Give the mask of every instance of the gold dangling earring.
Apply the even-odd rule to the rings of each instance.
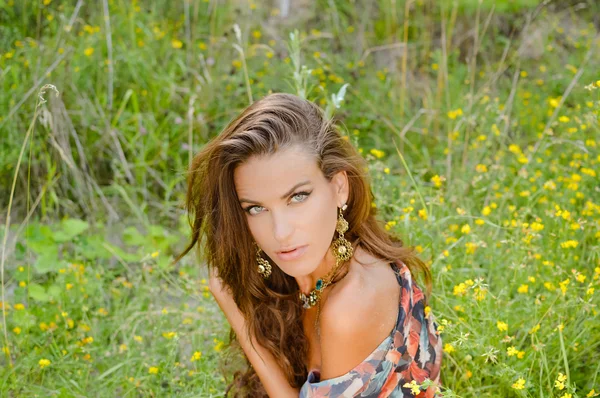
[[[347,204],[344,204],[339,210],[339,214],[336,227],[336,231],[338,232],[339,236],[333,243],[334,254],[336,257],[339,263],[347,261],[351,258],[353,254],[353,250],[352,246],[349,241],[344,238],[344,233],[348,230],[349,226],[348,222],[343,216],[343,211],[347,209]]]
[[[272,271],[272,267],[271,264],[260,255],[261,251],[260,247],[255,243],[254,244],[256,248],[256,257],[258,265],[258,272],[262,275],[264,279],[268,279],[270,276]]]

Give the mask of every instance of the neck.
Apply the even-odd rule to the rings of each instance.
[[[307,295],[314,289],[316,284],[317,280],[323,278],[334,268],[336,263],[336,259],[331,250],[328,249],[325,256],[322,260],[318,267],[311,273],[307,275],[298,277],[295,278],[297,282],[301,292]]]

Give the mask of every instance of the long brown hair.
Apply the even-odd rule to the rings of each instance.
[[[314,103],[291,94],[273,93],[255,102],[232,121],[195,156],[189,170],[186,206],[192,230],[190,243],[175,260],[176,263],[197,244],[200,257],[206,261],[209,270],[214,270],[233,294],[233,298],[246,320],[247,331],[272,354],[287,377],[291,386],[300,388],[306,379],[309,345],[302,324],[303,307],[297,297],[299,287],[295,279],[281,271],[270,258],[265,258],[273,265],[271,277],[266,281],[257,271],[256,253],[253,247],[253,240],[235,190],[233,175],[235,168],[253,156],[272,154],[279,150],[298,145],[314,155],[324,176],[329,180],[338,172],[345,171],[348,177],[350,193],[344,215],[350,226],[345,236],[355,247],[359,246],[374,257],[391,262],[403,261],[412,272],[423,272],[426,288],[426,303],[431,290],[431,274],[425,263],[416,256],[412,248],[404,247],[402,240],[386,231],[372,206],[373,195],[366,172],[366,163],[350,142],[343,138],[332,119],[327,120],[322,110]],[[245,372],[237,371],[226,392],[227,396],[231,387],[236,387],[235,396],[268,396],[242,350],[246,364]],[[231,328],[229,348],[235,344],[235,333]]]

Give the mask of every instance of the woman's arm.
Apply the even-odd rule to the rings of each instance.
[[[291,386],[272,354],[257,342],[255,338],[247,333],[246,326],[246,322],[241,312],[234,301],[230,292],[216,275],[211,274],[209,282],[209,288],[216,300],[219,306],[224,313],[235,333],[245,353],[269,396],[274,397],[297,398],[299,395],[299,390]],[[254,349],[251,344],[250,338],[254,345]]]

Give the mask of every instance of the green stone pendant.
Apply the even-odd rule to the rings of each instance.
[[[318,279],[316,283],[316,289],[320,291],[322,289],[323,283],[322,279]]]

